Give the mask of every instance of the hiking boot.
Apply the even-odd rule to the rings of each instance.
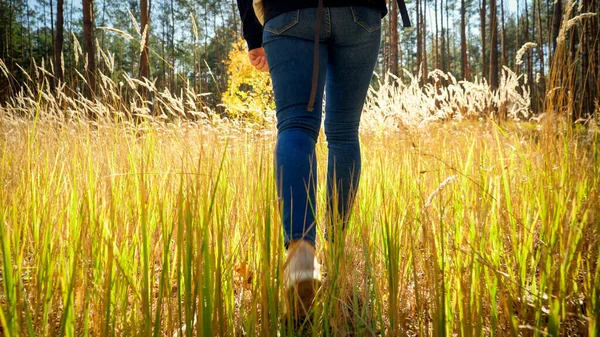
[[[292,312],[292,317],[297,320],[306,318],[314,300],[317,291],[321,284],[321,274],[320,265],[317,260],[314,246],[307,241],[303,240],[290,242],[287,252],[287,260],[284,266],[284,277],[285,295],[287,299],[287,309]]]

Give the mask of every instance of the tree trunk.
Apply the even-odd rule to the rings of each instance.
[[[553,8],[553,17],[552,32],[552,36],[553,50],[555,50],[557,45],[557,41],[558,35],[560,28],[562,16],[562,0],[555,0]]]
[[[205,31],[209,31],[208,25],[209,23],[209,10],[207,5],[205,4],[203,16],[204,25]],[[209,43],[208,40],[208,34],[203,34],[203,43],[202,56],[206,58]],[[203,79],[203,85],[204,87],[208,87],[208,79]]]
[[[163,16],[161,20],[161,63],[160,82],[161,90],[167,87],[166,82],[166,59],[165,46],[167,42],[168,36],[166,30],[166,21]]]
[[[140,0],[140,14],[141,24],[142,40],[144,44],[141,52],[139,64],[139,79],[143,81],[145,77],[148,80],[150,71],[149,66],[148,48],[150,35],[149,17],[149,13],[148,0]],[[140,86],[140,93],[144,99],[146,98],[148,93],[145,87]]]
[[[452,60],[450,52],[450,37],[449,30],[450,32],[449,15],[450,12],[448,4],[448,0],[446,0],[445,6],[446,14],[446,21],[445,32],[446,34],[444,46],[445,46],[444,51],[444,52],[446,56],[446,71],[450,72],[451,70]],[[443,21],[443,16],[442,18],[442,23]]]
[[[5,22],[1,19],[5,17],[4,10],[4,3],[0,4],[0,59],[4,60],[4,61],[11,72],[12,67],[8,58],[9,51],[12,47],[10,42],[12,33],[12,0],[9,0],[7,14],[8,20],[9,21]],[[11,95],[11,86],[10,79],[3,76],[0,79],[0,101]]]
[[[417,57],[416,62],[417,72],[419,76],[421,75],[422,59],[423,61],[422,54],[423,54],[421,42],[422,29],[421,22],[421,2],[420,0],[416,0],[416,13],[417,21],[416,25],[417,31]]]
[[[506,39],[505,25],[504,4],[504,0],[501,0],[501,19],[502,23],[501,28],[501,48],[502,52],[501,53],[502,65],[506,66],[507,64],[507,60]]]
[[[382,56],[382,60],[381,73],[385,75],[389,68],[389,51],[388,53],[389,45],[388,30],[383,31],[382,29],[382,46],[381,44],[382,50],[381,49]],[[382,21],[382,26],[383,24],[388,25],[387,21]]]
[[[467,54],[466,29],[466,7],[465,0],[461,0],[461,74],[463,79],[467,79],[467,69],[468,65]]]
[[[28,41],[28,45],[29,53],[26,59],[25,55],[25,51],[23,47],[22,50],[22,60],[24,61],[27,59],[29,62],[29,67],[30,73],[32,72],[33,62],[33,39],[32,37],[30,15],[27,15],[27,21]],[[29,2],[27,2],[26,9],[26,13],[29,13]]]
[[[428,64],[427,43],[426,45],[427,37],[427,20],[426,22],[427,14],[427,5],[426,1],[423,1],[421,14],[422,16],[422,23],[421,23],[423,27],[422,38],[423,65],[423,74],[422,83],[426,83],[428,80]]]
[[[101,23],[105,28],[106,24],[106,4],[107,0],[103,0],[102,3],[102,21]],[[105,51],[105,31],[101,31],[101,37],[100,46],[101,50]],[[101,62],[100,65],[100,71],[104,71],[106,66],[105,62]]]
[[[238,15],[235,15],[235,14],[237,10],[237,6],[236,1],[232,0],[231,5],[231,13],[234,13],[233,18],[233,28],[235,32],[241,35],[241,31],[239,30],[238,29],[238,23],[237,21]]]
[[[575,120],[582,118],[586,118],[590,116],[593,109],[593,98],[589,96],[590,89],[589,85],[591,81],[589,78],[590,73],[589,72],[590,68],[589,63],[589,43],[590,39],[589,20],[584,20],[582,23],[582,32],[580,42],[581,75],[580,73],[581,83],[580,89],[581,95],[581,108],[578,113]],[[582,0],[581,14],[589,11],[589,0]]]
[[[534,89],[535,84],[533,78],[533,67],[532,52],[531,48],[526,51],[527,60],[526,64],[527,72],[528,85],[530,86],[530,99],[532,103],[532,108],[535,101],[536,93]],[[529,15],[528,4],[527,0],[525,0],[525,24],[524,41],[525,43],[530,42],[529,25]]]
[[[594,97],[600,97],[600,47],[597,42],[594,45],[594,56],[593,64],[595,64],[592,75],[591,74],[590,78],[592,82],[595,78],[594,86]],[[592,27],[592,31],[594,31],[596,35],[594,38],[596,42],[600,37],[600,19],[597,14],[593,19],[591,23]],[[593,9],[595,13],[600,13],[600,1],[595,1],[596,7],[597,8]],[[600,109],[597,109],[596,112],[598,115]],[[600,117],[600,116],[596,115],[596,117]]]
[[[67,67],[63,69],[65,80],[65,82],[69,82],[72,87],[76,87],[79,77],[74,77],[74,72],[75,66],[73,61],[72,66]],[[66,28],[65,26],[65,31],[69,32],[73,32],[73,25],[74,19],[73,21],[74,7],[74,1],[68,1],[69,8],[68,13],[68,24]],[[84,73],[85,75],[85,70]]]
[[[4,60],[9,60],[7,56],[8,56],[9,52],[12,47],[12,41],[13,33],[12,35],[13,25],[13,1],[11,0],[9,3],[9,20],[8,25],[5,36],[7,40],[4,45],[5,45],[5,49],[3,54],[2,56]],[[13,69],[12,64],[12,60],[10,60],[10,64],[9,65],[11,71]]]
[[[53,0],[50,0],[49,3],[50,9],[51,29],[51,46],[52,54],[49,55],[54,55],[55,41],[54,19],[54,17]],[[50,82],[53,87],[55,83],[55,81],[54,77]]]
[[[93,6],[93,0],[83,0],[83,27],[84,51],[87,56],[87,68],[85,70],[87,85],[86,92],[89,99],[94,97],[96,89],[96,75],[95,50]]]
[[[481,37],[482,59],[481,61],[482,65],[482,78],[486,78],[488,70],[487,63],[488,61],[486,57],[486,0],[480,0],[480,8],[481,30]]]
[[[519,33],[519,28],[521,28],[519,20],[520,14],[518,13],[522,13],[519,10],[519,0],[517,0],[517,15],[515,15],[517,20],[517,29],[515,29],[515,32],[517,40],[517,51],[520,47],[521,49],[521,41]],[[515,67],[517,70],[517,76],[519,73],[519,66],[515,65]]]
[[[390,42],[390,64],[389,71],[393,74],[397,76],[399,75],[399,71],[398,67],[399,57],[398,52],[399,54],[398,28],[398,10],[397,1],[393,0],[390,3],[390,22],[389,26]]]
[[[41,1],[41,5],[43,6],[42,19],[43,25],[43,29],[38,29],[37,31],[38,43],[39,44],[41,53],[47,55],[51,53],[51,50],[48,50],[47,47],[48,43],[47,42],[47,36],[43,33],[48,32],[48,30],[46,16],[46,3],[43,1]],[[53,48],[53,46],[50,47]]]
[[[539,89],[540,95],[538,96],[542,99],[538,103],[542,110],[544,104],[543,100],[545,96],[545,64],[544,45],[544,41],[543,34],[544,30],[542,25],[541,14],[541,8],[542,4],[540,0],[538,0],[537,7],[538,34],[538,50],[540,65],[540,82]]]
[[[199,67],[200,63],[200,59],[198,50],[197,45],[197,38],[192,34],[191,36],[193,48],[193,66],[194,72],[192,82],[192,86],[195,92],[200,92],[198,85],[197,74],[201,73],[200,72]],[[217,34],[216,17],[213,21],[213,29],[215,33],[215,40],[219,39],[218,38]],[[216,45],[217,54],[219,49],[218,45]],[[219,55],[217,59],[220,59]],[[202,87],[201,83],[199,87]]]
[[[493,91],[494,90],[498,89],[498,66],[497,29],[497,5],[496,0],[490,0],[490,71],[489,75],[490,85]]]
[[[54,50],[54,75],[58,81],[63,81],[62,54],[63,45],[64,19],[64,0],[57,0],[56,36]]]
[[[170,73],[171,71],[170,82],[170,89],[171,93],[173,93],[175,89],[175,50],[174,43],[175,27],[174,23],[175,19],[174,12],[174,0],[170,0],[171,22],[171,34],[170,38],[171,58],[171,66]]]
[[[434,7],[435,32],[434,53],[434,59],[435,67],[439,69],[440,68],[441,68],[443,72],[443,67],[444,66],[440,67],[439,54],[439,47],[438,49],[440,42],[439,36],[438,21],[438,0],[435,0]],[[440,10],[442,7],[441,1],[442,2],[444,0],[440,0]],[[443,45],[442,47],[442,54],[443,52]]]

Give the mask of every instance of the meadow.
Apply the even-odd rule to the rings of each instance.
[[[382,78],[368,94],[361,131],[363,170],[357,201],[347,230],[332,244],[326,242],[320,229],[317,250],[325,275],[309,320],[297,328],[288,322],[282,300],[282,275],[285,253],[272,167],[275,135],[272,113],[264,115],[260,125],[226,118],[198,104],[203,96],[190,89],[179,94],[154,91],[153,82],[101,74],[95,100],[88,100],[82,92],[61,86],[51,90],[43,63],[18,93],[0,108],[0,336],[334,336],[600,336],[600,156],[598,119],[574,125],[567,118],[573,92],[565,89],[550,91],[546,113],[531,116],[528,88],[523,77],[504,69],[500,89],[492,92],[485,81],[457,81],[452,75],[433,70],[425,87],[408,73],[401,78]],[[324,169],[320,169],[317,211],[325,206]],[[318,166],[326,168],[326,144],[322,134],[318,146]],[[152,95],[152,104],[141,98],[124,95],[144,86]],[[551,76],[555,82],[570,74],[558,60]],[[319,226],[326,222],[320,210],[317,214]],[[110,56],[103,58],[107,69],[112,69]],[[0,61],[0,70],[9,78],[6,66]]]
[[[286,321],[281,298],[282,268],[285,256],[272,171],[274,130],[231,123],[213,124],[185,121],[161,122],[149,118],[138,123],[105,119],[63,121],[43,115],[41,107],[34,118],[15,117],[4,110],[0,130],[0,241],[1,245],[0,336],[206,336],[210,335],[269,336],[298,334]],[[364,170],[352,219],[343,239],[327,245],[320,233],[318,250],[326,275],[310,320],[300,328],[300,335],[473,336],[598,336],[600,312],[599,227],[600,153],[597,128],[576,129],[547,119],[544,124],[484,121],[438,122],[419,127],[362,131]],[[321,136],[317,152],[320,168],[326,159],[326,144]],[[323,170],[320,170],[319,210],[324,208]]]

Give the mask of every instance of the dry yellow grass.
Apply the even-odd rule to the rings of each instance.
[[[275,130],[223,118],[201,104],[201,94],[188,89],[180,93],[158,92],[152,82],[100,73],[97,96],[91,101],[62,83],[51,92],[44,65],[39,66],[20,92],[0,108],[0,336],[278,336],[299,334],[286,320],[281,301],[281,276],[284,254],[272,169]],[[485,82],[457,82],[451,75],[432,71],[432,80],[443,79],[449,85],[418,87],[415,77],[408,83],[385,81],[371,91],[364,113],[362,139],[364,166],[359,193],[350,225],[342,240],[328,246],[319,235],[318,253],[327,273],[310,321],[299,328],[300,335],[477,336],[599,336],[600,326],[600,237],[600,154],[598,121],[589,121],[585,127],[564,126],[559,117],[569,110],[567,89],[551,91],[549,109],[540,124],[492,121],[496,110],[514,120],[528,120],[530,115],[526,83],[506,68],[500,91],[490,92]],[[324,168],[326,145],[318,142],[318,164]],[[151,92],[151,103],[136,95],[139,85]],[[112,69],[112,55],[101,54],[108,70]],[[324,209],[324,188],[319,189],[318,209]],[[565,78],[558,72],[552,74],[551,87]],[[0,61],[3,76],[11,76]]]
[[[195,123],[166,123],[148,120],[136,126],[107,120],[63,122],[50,119],[29,120],[4,118],[1,125],[0,210],[2,253],[1,327],[4,335],[91,336],[155,335],[174,336],[184,324],[191,335],[289,335],[280,303],[282,240],[271,171],[274,132],[229,125],[208,127]],[[551,136],[521,124],[497,126],[490,122],[460,122],[400,131],[362,133],[364,170],[354,215],[344,241],[331,248],[321,244],[318,251],[328,273],[315,309],[313,323],[302,328],[305,333],[320,335],[438,335],[443,332],[468,336],[557,334],[595,336],[598,326],[598,187],[599,167],[598,132]],[[325,163],[325,144],[319,143],[319,164]],[[323,205],[324,192],[319,194],[319,206]]]

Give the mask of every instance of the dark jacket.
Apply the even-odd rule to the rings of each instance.
[[[243,34],[244,38],[247,42],[249,49],[254,49],[262,46],[262,38],[263,30],[262,26],[259,22],[254,13],[253,4],[253,0],[237,0],[238,6],[243,24]],[[304,8],[318,7],[318,0],[263,0],[266,14],[265,17],[265,22],[278,15],[289,11]],[[329,7],[362,6],[376,8],[380,10],[384,17],[387,11],[385,0],[324,0],[323,6]]]

